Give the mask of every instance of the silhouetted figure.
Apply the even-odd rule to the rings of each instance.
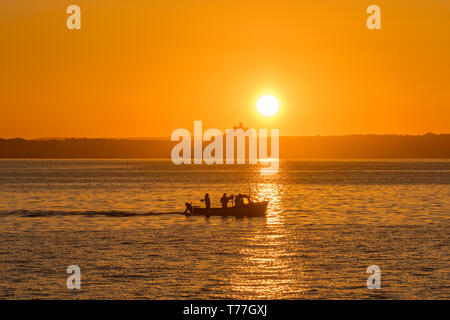
[[[204,199],[201,200],[205,202],[206,209],[207,208],[208,210],[211,206],[211,201],[208,193],[206,193]]]
[[[227,208],[228,202],[232,197],[227,197],[226,193],[224,193],[220,200],[222,207],[223,208]]]
[[[187,214],[189,212],[191,215],[193,212],[193,210],[192,203],[190,203],[186,202],[185,204],[186,208],[184,213]]]
[[[242,194],[238,194],[235,198],[235,206],[238,207],[242,207],[244,204],[243,200],[243,196]]]

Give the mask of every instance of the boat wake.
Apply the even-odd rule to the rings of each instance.
[[[14,210],[12,211],[0,211],[0,217],[12,216],[31,217],[43,217],[66,216],[83,216],[92,217],[96,216],[117,217],[137,217],[148,216],[171,215],[184,215],[184,213],[180,211],[178,212],[140,212],[142,213],[123,211],[59,211],[25,210]]]

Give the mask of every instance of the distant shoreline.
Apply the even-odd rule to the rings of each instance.
[[[423,135],[356,135],[334,136],[314,136],[280,137],[280,159],[402,159],[450,159],[450,134],[429,134]],[[162,159],[170,159],[171,150],[177,142],[173,142],[168,138],[149,138],[119,139],[101,138],[97,139],[79,138],[63,138],[30,140],[18,138],[14,139],[0,139],[0,159]]]

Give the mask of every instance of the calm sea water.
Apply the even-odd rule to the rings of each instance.
[[[267,176],[261,166],[176,166],[167,161],[113,160],[0,160],[0,299],[56,298],[69,299],[147,299],[228,298],[251,299],[361,299],[450,299],[450,161],[281,161],[278,174]],[[250,193],[256,198],[266,198],[270,201],[267,218],[187,217],[179,214],[187,200],[197,202],[208,191],[215,206],[222,194]],[[68,290],[66,269],[70,264],[81,267],[81,290]],[[367,290],[367,268],[370,264],[381,267],[381,290]]]

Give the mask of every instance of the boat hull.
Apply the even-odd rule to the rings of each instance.
[[[261,202],[254,202],[249,204],[242,207],[217,208],[202,208],[194,207],[191,215],[216,216],[226,216],[249,217],[256,217],[265,216],[267,211],[268,201],[263,201]]]

